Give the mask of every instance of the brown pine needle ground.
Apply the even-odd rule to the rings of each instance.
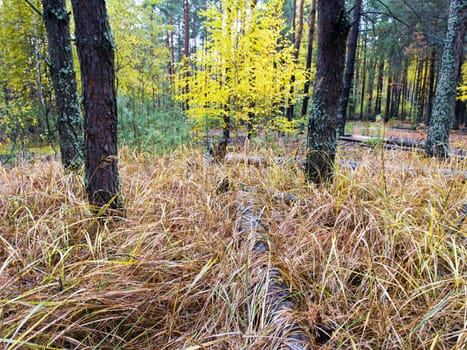
[[[281,347],[272,330],[263,327],[267,312],[263,293],[251,291],[250,268],[236,238],[237,196],[240,189],[251,189],[274,248],[269,258],[288,280],[296,309],[296,317],[319,342],[320,327],[334,331],[323,349],[465,349],[467,345],[467,256],[466,249],[467,223],[459,223],[467,192],[463,177],[442,175],[441,168],[465,169],[459,164],[439,164],[411,153],[362,149],[343,151],[339,158],[356,160],[362,165],[356,170],[339,167],[333,185],[321,188],[304,185],[302,170],[295,164],[252,166],[245,163],[205,165],[201,152],[186,150],[161,157],[133,153],[126,149],[121,152],[120,164],[122,187],[126,198],[127,218],[104,221],[95,220],[88,209],[81,176],[63,173],[58,162],[38,162],[0,170],[0,342],[4,349],[273,349]],[[298,199],[296,203],[277,200],[276,193],[290,192]],[[230,183],[227,192],[215,190],[227,175]],[[411,166],[411,171],[396,169],[396,165]]]

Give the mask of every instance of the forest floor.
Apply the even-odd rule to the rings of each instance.
[[[206,165],[202,150],[183,149],[161,156],[121,149],[119,161],[122,190],[125,196],[126,216],[101,219],[95,217],[88,206],[81,174],[64,173],[58,160],[36,160],[10,168],[0,167],[0,342],[8,349],[447,349],[465,349],[467,345],[467,224],[462,220],[467,211],[466,161],[426,159],[420,152],[340,143],[334,182],[324,187],[305,183],[301,164],[295,161],[276,163],[275,156],[295,156],[296,141],[292,147],[261,144],[231,150],[245,158]],[[256,165],[247,163],[247,155],[262,155],[266,161]],[[411,131],[396,131],[398,136],[413,135]],[[359,166],[347,166],[351,160]]]
[[[404,139],[408,139],[416,141],[422,141],[426,140],[427,134],[427,128],[425,127],[415,126],[409,123],[400,123],[391,125],[387,124],[383,127],[381,123],[351,123],[349,130],[352,134],[372,136],[374,137],[379,136],[389,137]],[[460,130],[451,130],[450,135],[450,145],[452,149],[461,148],[467,150],[467,130],[462,129]]]

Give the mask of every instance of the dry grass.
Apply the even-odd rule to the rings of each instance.
[[[436,169],[454,164],[431,164],[414,154],[360,150],[345,151],[340,157],[357,160],[364,164],[355,171],[339,168],[333,185],[325,188],[304,185],[302,171],[293,165],[250,166],[245,164],[205,165],[201,153],[186,150],[159,158],[123,150],[120,161],[122,185],[126,199],[127,218],[103,222],[93,218],[87,207],[81,178],[72,174],[64,174],[58,162],[40,162],[0,170],[0,342],[5,349],[273,349],[282,346],[265,323],[266,305],[261,291],[251,292],[250,266],[238,241],[236,229],[238,189],[252,189],[259,214],[270,234],[273,249],[269,259],[284,275],[291,287],[297,318],[313,336],[323,325],[335,331],[323,349],[463,349],[467,347],[467,294],[466,243],[458,238],[467,232],[467,224],[458,225],[461,208],[467,200],[467,190],[462,177],[446,177]],[[273,199],[274,192],[292,192],[300,200],[289,205]],[[233,184],[227,193],[216,193],[216,185],[227,175]],[[391,166],[403,164],[424,170],[398,170]]]

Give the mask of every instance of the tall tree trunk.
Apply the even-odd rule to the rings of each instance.
[[[359,30],[359,26],[361,14],[362,0],[355,0],[353,15],[353,21],[349,36],[349,43],[347,53],[346,64],[344,76],[343,89],[342,95],[340,99],[337,115],[338,134],[343,136],[347,117],[347,110],[351,86],[352,86],[352,79],[354,74],[354,70],[357,47]]]
[[[366,86],[367,56],[367,37],[366,32],[363,38],[363,65],[362,69],[361,86],[360,107],[359,119],[363,121],[364,115],[363,113],[364,109],[365,92]]]
[[[381,57],[378,68],[377,89],[376,93],[375,110],[375,117],[381,114],[382,98],[383,85],[384,73],[384,59],[382,58]]]
[[[292,43],[295,42],[296,30],[296,15],[297,9],[296,11],[297,5],[297,0],[292,0],[292,6],[291,23],[290,38]]]
[[[117,162],[117,110],[114,67],[114,45],[104,0],[72,0],[78,54],[80,65],[83,94],[85,140],[85,180],[87,192],[91,205],[101,208],[107,205],[113,209],[120,209],[123,205],[120,193],[120,187]]]
[[[366,114],[367,114],[369,120],[373,122],[376,120],[375,115],[373,112],[373,104],[374,86],[375,74],[377,66],[376,67],[377,63],[376,60],[373,55],[368,81],[368,99],[367,110]]]
[[[175,46],[174,39],[173,20],[172,3],[173,2],[169,1],[169,19],[170,29],[168,33],[168,39],[170,55],[170,66],[169,70],[171,85],[173,85],[173,81],[175,72]]]
[[[421,87],[423,66],[423,61],[421,57],[419,57],[417,61],[416,77],[415,79],[413,92],[411,98],[411,103],[412,109],[413,111],[413,106],[415,106],[414,117],[418,120],[420,113],[420,107],[421,107],[419,99]],[[412,117],[412,112],[411,115]]]
[[[313,93],[308,123],[307,146],[305,173],[307,181],[319,184],[328,181],[332,177],[337,144],[336,139],[336,118],[339,101],[342,91],[343,74],[345,62],[345,48],[349,25],[347,20],[344,0],[318,0],[318,53],[317,70],[313,88]]]
[[[436,50],[434,47],[431,51],[430,56],[429,80],[429,81],[427,101],[426,114],[424,120],[425,125],[429,125],[430,124],[432,112],[434,96],[435,92],[434,90],[435,86],[436,64]]]
[[[78,169],[83,163],[83,123],[78,99],[76,77],[72,54],[71,39],[69,25],[69,16],[66,9],[66,4],[65,0],[42,0],[43,10],[43,17],[47,34],[49,52],[51,64],[51,73],[55,94],[55,98],[57,114],[57,123],[59,134],[60,149],[62,165],[67,169]]]
[[[392,96],[390,114],[392,118],[398,119],[399,117],[399,110],[401,87],[400,89],[401,82],[400,79],[400,74],[398,71],[397,74],[394,79],[392,87]]]
[[[384,117],[384,121],[385,123],[389,121],[391,117],[391,92],[393,88],[393,80],[392,75],[390,72],[387,83],[386,100],[386,101]]]
[[[427,155],[443,158],[448,155],[450,126],[452,117],[454,113],[457,81],[455,62],[455,49],[458,38],[458,33],[465,19],[463,15],[467,8],[467,3],[463,0],[451,0],[448,28],[444,45],[439,77],[433,109],[431,122],[429,127],[426,145],[426,151]]]
[[[189,60],[190,60],[190,41],[189,18],[189,0],[184,0],[184,52],[184,56],[185,76],[184,76],[186,83],[184,89],[185,89],[184,93],[187,94],[189,91],[189,87],[188,80],[189,74],[188,69],[190,64]],[[189,109],[189,103],[187,99],[184,104],[184,109],[187,110]]]
[[[314,31],[315,27],[316,9],[316,0],[312,0],[312,7],[310,13],[309,27],[308,38],[307,50],[306,65],[306,74],[307,76],[304,85],[304,93],[303,91],[304,96],[302,106],[301,117],[304,119],[307,113],[309,98],[309,91],[311,84],[311,70],[313,47]]]
[[[300,0],[299,7],[299,17],[298,28],[296,34],[294,34],[294,48],[293,57],[296,64],[298,60],[303,31],[303,18],[304,0]],[[291,84],[289,94],[290,92],[289,103],[286,112],[286,116],[289,122],[293,119],[294,113],[294,103],[291,102],[295,99],[293,98],[294,92],[294,85],[296,78],[294,74],[291,77]],[[295,20],[294,23],[295,26]]]
[[[43,115],[46,123],[47,129],[47,138],[50,144],[53,145],[53,134],[50,126],[49,119],[49,115],[50,111],[49,106],[46,100],[45,89],[42,80],[42,72],[41,61],[40,57],[42,54],[40,48],[38,27],[39,23],[34,15],[33,32],[34,34],[32,39],[33,41],[33,55],[35,71],[36,92]]]
[[[427,70],[428,64],[428,60],[426,59],[422,61],[422,77],[421,88],[419,92],[419,114],[417,117],[417,121],[421,121],[423,118],[423,111],[427,97],[427,91],[428,69]]]
[[[405,120],[406,118],[405,108],[406,102],[408,99],[408,81],[407,77],[408,71],[408,64],[406,64],[403,72],[402,83],[401,104],[400,112],[400,116],[401,120]]]
[[[462,18],[462,22],[457,34],[456,42],[454,50],[455,64],[455,76],[457,77],[457,81],[459,81],[461,77],[461,68],[464,61],[464,38],[466,33],[467,27],[467,10],[464,10],[461,14]],[[460,125],[460,115],[459,111],[462,110],[460,104],[464,102],[456,101],[456,105],[455,112],[453,116],[452,125],[452,129],[458,130]]]

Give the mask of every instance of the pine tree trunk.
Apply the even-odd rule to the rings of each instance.
[[[407,77],[408,73],[408,63],[406,63],[404,69],[402,79],[401,104],[400,102],[400,117],[401,121],[406,119],[405,107],[408,95],[408,81]]]
[[[428,72],[427,68],[428,64],[428,60],[427,59],[422,61],[422,83],[421,88],[419,92],[419,113],[416,120],[421,121],[423,118],[423,110],[426,103],[427,95],[426,91],[427,89]]]
[[[308,35],[307,55],[306,60],[306,70],[307,78],[304,84],[304,93],[303,91],[304,96],[302,106],[301,117],[304,119],[307,113],[309,98],[309,91],[311,84],[310,73],[312,61],[313,44],[316,14],[316,0],[312,0],[312,7],[310,13],[310,25]]]
[[[377,65],[376,59],[374,57],[374,53],[372,56],[370,67],[371,66],[369,74],[368,83],[368,99],[367,110],[366,115],[367,113],[368,120],[373,122],[376,121],[375,114],[373,114],[373,106],[374,84],[375,76]]]
[[[419,57],[417,61],[416,75],[414,83],[414,87],[413,92],[411,98],[411,104],[415,119],[419,119],[420,108],[420,104],[419,99],[421,86],[423,65],[423,60]],[[413,111],[413,107],[415,107],[415,110]],[[411,111],[411,115],[412,117],[412,113]]]
[[[294,34],[293,43],[294,41],[294,50],[293,57],[295,62],[297,62],[299,56],[302,37],[303,31],[303,18],[304,0],[300,0],[299,7],[299,19],[298,28],[296,34]],[[293,99],[294,91],[294,84],[296,80],[295,75],[291,75],[291,82],[289,94],[289,101],[286,112],[286,116],[288,121],[292,121],[294,116],[294,103],[292,103]],[[294,21],[294,27],[295,25],[295,19]]]
[[[429,127],[426,145],[426,151],[427,155],[442,158],[448,156],[449,142],[449,138],[451,119],[454,114],[457,78],[455,64],[455,50],[458,31],[460,30],[464,19],[462,15],[463,11],[467,8],[467,3],[463,0],[451,0],[449,20],[443,52],[439,77],[436,92],[431,121]]]
[[[432,112],[434,96],[435,92],[434,90],[435,86],[436,64],[436,50],[434,47],[431,51],[430,57],[429,80],[428,93],[426,110],[426,114],[424,120],[425,125],[429,125],[430,124]]]
[[[83,122],[80,110],[77,91],[76,75],[73,61],[70,31],[69,26],[69,16],[66,9],[66,4],[65,0],[42,0],[43,8],[43,17],[47,34],[49,52],[51,64],[51,73],[55,95],[56,108],[58,116],[57,123],[59,134],[60,151],[62,164],[65,169],[78,169],[83,163]]]
[[[386,99],[385,111],[384,116],[384,122],[386,123],[390,120],[391,116],[391,96],[392,98],[391,92],[393,88],[393,79],[391,73],[388,74],[390,74],[388,78],[387,84]]]
[[[184,10],[184,64],[186,71],[184,76],[186,83],[184,88],[184,92],[186,95],[189,91],[189,87],[188,80],[189,74],[188,69],[190,64],[189,60],[190,60],[190,41],[189,18],[189,0],[184,0],[184,6],[183,4]],[[189,110],[189,103],[187,99],[184,104],[184,110]]]
[[[347,117],[347,110],[350,92],[352,84],[352,79],[354,74],[354,70],[358,40],[359,28],[361,13],[362,0],[355,0],[353,15],[353,24],[350,30],[349,39],[344,77],[342,95],[340,99],[337,116],[338,134],[343,136]]]
[[[367,38],[366,33],[363,38],[363,63],[362,70],[361,85],[360,106],[359,120],[363,120],[364,118],[364,113],[363,115],[364,107],[364,103],[366,84],[367,59]]]
[[[169,3],[169,21],[170,29],[168,32],[168,40],[170,55],[170,63],[169,70],[171,85],[173,85],[174,76],[175,72],[175,47],[174,38],[173,21],[172,4],[170,0]]]
[[[108,205],[111,209],[118,209],[122,207],[117,162],[117,111],[114,68],[114,46],[105,4],[105,0],[72,0],[76,37],[83,89],[84,122],[85,134],[85,182],[90,204],[98,208]]]
[[[342,90],[343,74],[345,62],[345,47],[349,26],[346,17],[344,0],[318,0],[318,53],[317,70],[315,78],[308,122],[307,147],[305,170],[306,180],[317,184],[325,182],[332,178],[336,149],[336,121],[337,111]]]
[[[377,89],[376,93],[375,110],[375,117],[381,114],[382,98],[383,85],[384,71],[384,60],[382,57],[378,67]]]
[[[462,23],[458,31],[456,40],[456,44],[454,49],[455,61],[455,76],[457,77],[457,81],[459,81],[461,77],[461,68],[464,61],[464,38],[466,33],[467,27],[467,10],[460,16],[464,16]],[[461,107],[461,101],[456,101],[455,112],[452,121],[452,129],[458,131],[461,123],[460,116],[461,116],[459,112]]]

